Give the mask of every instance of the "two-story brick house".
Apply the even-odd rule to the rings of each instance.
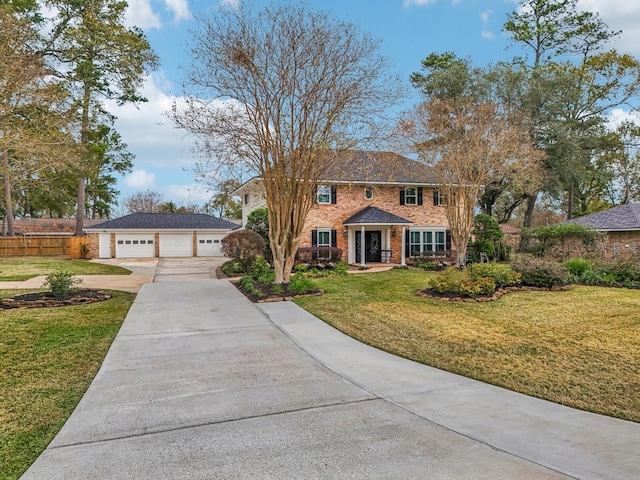
[[[451,243],[445,211],[431,170],[423,164],[397,154],[388,152],[355,151],[341,155],[332,172],[320,179],[316,193],[316,203],[307,216],[300,243],[300,247],[324,246],[341,248],[345,262],[363,264],[378,262],[406,264],[406,259],[430,251],[443,253],[451,250]],[[261,178],[253,178],[233,193],[243,199],[243,226],[252,210],[265,207],[264,191]]]

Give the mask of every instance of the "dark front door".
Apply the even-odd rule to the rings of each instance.
[[[382,231],[365,231],[364,237],[365,239],[365,262],[381,262],[381,241]],[[357,230],[355,238],[356,260],[357,263],[361,262],[361,232]]]

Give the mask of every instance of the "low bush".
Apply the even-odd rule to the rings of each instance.
[[[258,282],[263,283],[270,283],[274,281],[275,277],[274,271],[271,267],[267,261],[263,256],[260,255],[256,257],[253,263],[251,274],[254,279]]]
[[[549,288],[554,286],[567,284],[569,281],[569,270],[562,264],[555,261],[524,254],[515,259],[511,264],[511,268],[516,271],[521,273],[521,280],[524,285]]]
[[[573,258],[568,260],[563,264],[569,269],[569,273],[575,277],[582,277],[586,273],[591,270],[592,264],[589,259],[581,258]]]
[[[492,295],[496,289],[496,285],[493,278],[488,277],[484,277],[478,279],[474,281],[470,281],[464,282],[460,285],[460,293],[465,296],[473,298],[480,296],[485,296]]]
[[[463,283],[472,281],[470,274],[467,270],[459,270],[453,267],[450,267],[439,272],[429,283],[429,288],[434,290],[442,294],[451,294],[455,295],[462,294],[462,285]]]
[[[295,273],[297,274],[292,275],[288,287],[288,291],[292,294],[296,294],[300,295],[309,293],[317,290],[316,284],[309,278],[300,273]]]
[[[342,260],[342,249],[335,247],[299,247],[296,256],[296,262],[309,265],[316,265],[330,263],[336,264]]]
[[[226,277],[233,277],[237,276],[241,274],[250,273],[245,271],[244,266],[239,261],[235,260],[230,260],[222,264],[221,269]]]
[[[497,263],[478,263],[470,266],[469,269],[472,280],[476,281],[483,278],[488,277],[492,279],[494,283],[494,287],[501,288],[509,286],[517,285],[521,283],[521,273],[513,271],[510,265]]]
[[[55,298],[63,298],[77,285],[82,284],[82,279],[75,277],[72,273],[67,270],[59,270],[49,274],[46,278],[42,288],[49,288]]]
[[[245,275],[239,280],[239,284],[242,289],[248,293],[254,293],[255,291],[255,279],[250,275]]]
[[[220,243],[220,247],[223,254],[241,263],[245,272],[249,272],[256,257],[263,254],[265,249],[265,243],[263,238],[257,233],[251,230],[237,230],[229,234],[222,239]]]

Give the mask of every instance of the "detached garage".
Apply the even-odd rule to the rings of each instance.
[[[234,223],[204,214],[135,213],[126,216],[100,223],[86,229],[90,239],[91,256],[101,258],[187,257],[198,256],[221,256],[220,242],[226,235],[241,226]]]

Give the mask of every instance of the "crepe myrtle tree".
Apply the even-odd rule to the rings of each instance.
[[[174,104],[169,116],[176,127],[184,129],[197,137],[197,150],[202,156],[205,169],[240,167],[262,178],[268,211],[270,247],[272,251],[276,283],[288,283],[307,214],[314,203],[315,186],[321,175],[334,165],[338,153],[377,138],[385,119],[383,113],[396,103],[401,93],[400,82],[387,74],[387,62],[378,52],[379,42],[349,23],[333,19],[325,13],[310,10],[303,4],[285,4],[275,3],[261,10],[245,5],[238,9],[221,7],[209,17],[200,18],[200,28],[192,39],[188,77],[190,94],[184,102]]]

